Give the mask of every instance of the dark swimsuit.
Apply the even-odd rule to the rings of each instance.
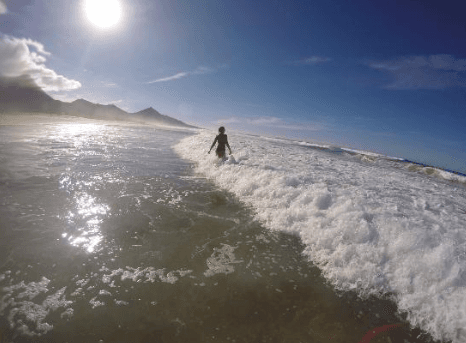
[[[222,134],[217,135],[215,140],[218,142],[218,147],[217,145],[216,153],[219,158],[223,158],[221,157],[225,156],[225,146],[228,141],[227,139],[227,135],[220,133]]]

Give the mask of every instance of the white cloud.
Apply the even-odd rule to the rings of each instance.
[[[249,124],[256,125],[270,125],[274,126],[279,125],[283,123],[283,120],[279,118],[275,117],[263,116],[265,117],[250,118],[246,118],[246,122]]]
[[[453,56],[444,54],[445,55],[433,55],[429,57],[429,62],[431,66],[437,69],[451,70],[458,71],[466,71],[466,59],[454,59]]]
[[[327,57],[315,56],[310,56],[310,57],[289,63],[290,64],[299,66],[302,65],[315,65],[320,64],[331,61],[331,59]]]
[[[63,102],[70,102],[75,101],[75,100],[84,98],[84,96],[79,94],[73,94],[76,92],[67,92],[65,93],[55,93],[54,92],[53,97],[55,100],[59,100]]]
[[[111,88],[119,86],[115,83],[111,82],[105,82],[103,81],[101,82],[103,86]]]
[[[147,82],[147,83],[151,84],[149,83],[163,82],[170,81],[178,79],[185,77],[189,75],[190,74],[185,72],[181,72],[172,76],[164,78],[157,79],[153,81]]]
[[[315,131],[324,129],[325,125],[318,123],[296,123],[285,121],[280,118],[271,116],[253,117],[238,117],[234,116],[229,118],[218,120],[217,123],[221,125],[224,124],[224,125],[229,124],[237,126],[256,126],[273,128],[277,129],[292,130],[300,130]]]
[[[0,0],[0,15],[5,13],[7,12],[7,8],[5,2],[2,0]]]
[[[227,124],[240,123],[252,125],[276,125],[280,123],[282,123],[282,119],[275,117],[264,116],[262,117],[243,117],[239,118],[234,116],[226,119],[219,120],[218,122],[224,123]]]
[[[369,63],[370,68],[388,72],[394,77],[395,81],[384,88],[393,89],[420,89],[422,88],[439,89],[458,86],[466,86],[466,59],[456,59],[451,55],[441,54],[439,55],[432,55],[428,57],[422,56],[416,56],[406,57],[395,60],[373,62]]]
[[[0,77],[17,77],[26,75],[32,78],[39,87],[46,91],[59,91],[76,89],[82,87],[78,81],[68,79],[45,66],[46,56],[52,55],[45,50],[41,43],[29,39],[21,38],[21,39],[3,35],[0,38]],[[31,48],[36,51],[31,51]]]
[[[231,117],[229,118],[218,120],[217,121],[218,124],[234,124],[239,123],[242,121],[237,117]]]
[[[317,56],[313,56],[303,60],[304,65],[305,64],[316,64],[330,61],[330,58]]]
[[[212,73],[216,71],[216,69],[200,66],[201,67],[197,67],[194,71],[188,72],[180,72],[172,76],[161,78],[151,81],[147,82],[148,84],[160,82],[165,82],[179,79],[187,77],[192,75],[196,75]],[[224,64],[219,68],[225,68]]]
[[[215,72],[215,70],[211,68],[207,67],[199,66],[201,67],[197,67],[191,74],[204,74],[211,73]]]

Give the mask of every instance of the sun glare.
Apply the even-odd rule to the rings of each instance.
[[[109,28],[115,26],[119,22],[121,15],[121,6],[119,0],[85,0],[84,5],[85,11],[88,19],[95,25],[101,28]]]

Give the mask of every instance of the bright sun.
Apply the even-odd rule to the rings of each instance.
[[[103,28],[107,28],[111,27],[115,25],[119,22],[121,15],[121,8],[120,4],[118,0],[84,0],[84,8],[88,18],[93,24],[99,27]]]

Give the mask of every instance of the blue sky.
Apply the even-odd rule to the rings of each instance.
[[[67,102],[80,98],[104,104],[112,103],[132,113],[151,106],[160,112],[192,124],[213,128],[223,124],[230,135],[239,130],[335,144],[397,156],[466,173],[466,23],[460,1],[344,1],[322,0],[309,1],[215,0],[191,1],[163,0],[119,0],[121,17],[117,24],[104,29],[91,22],[86,14],[85,1],[50,0],[46,1],[20,0],[0,0],[0,76],[13,76],[28,73],[53,97]]]

